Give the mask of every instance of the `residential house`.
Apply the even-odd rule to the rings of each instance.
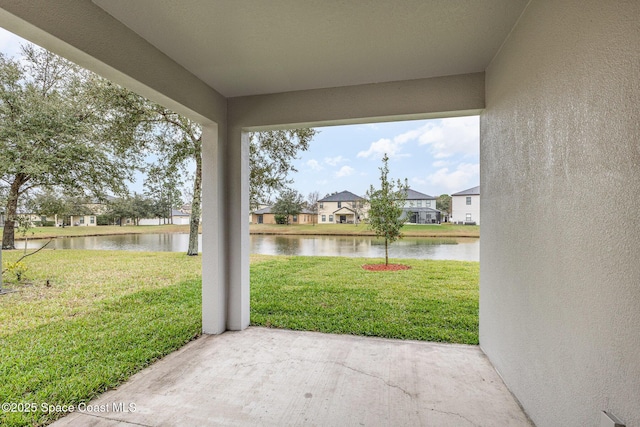
[[[256,224],[276,224],[277,222],[275,218],[276,214],[272,210],[272,206],[268,206],[255,211],[251,215],[251,223]],[[299,215],[289,215],[289,224],[312,224],[317,223],[317,215],[308,209],[303,209]]]
[[[332,224],[336,223],[349,224],[359,223],[365,219],[368,209],[365,199],[348,191],[344,191],[330,195],[318,201],[318,224]]]
[[[171,218],[142,218],[138,220],[138,225],[160,225],[167,224],[182,225],[186,225],[190,224],[190,220],[191,214],[189,204],[189,211],[185,211],[184,206],[180,209],[171,209]],[[123,225],[134,225],[135,223],[134,219],[130,218],[126,218]]]
[[[478,186],[453,194],[452,193],[451,210],[451,222],[459,224],[469,224],[480,225],[480,187]]]
[[[403,217],[409,217],[407,223],[412,224],[432,224],[441,222],[441,212],[436,209],[436,198],[420,192],[410,189],[408,189],[406,201],[403,208]]]

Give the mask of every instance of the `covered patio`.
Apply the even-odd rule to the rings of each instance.
[[[159,414],[134,413],[142,425],[172,424],[172,402],[206,402],[218,409],[206,413],[211,417],[226,413],[271,423],[276,409],[290,415],[291,423],[305,423],[299,408],[313,407],[313,413],[356,414],[352,424],[388,419],[392,397],[407,409],[394,415],[411,422],[473,423],[473,416],[428,400],[437,398],[431,378],[438,375],[437,354],[455,361],[461,349],[424,343],[395,343],[369,347],[370,340],[353,337],[326,337],[327,344],[348,340],[346,347],[362,345],[369,360],[359,367],[348,359],[356,354],[336,348],[331,358],[314,360],[307,334],[244,330],[249,324],[249,131],[479,115],[482,229],[480,280],[480,347],[536,426],[599,426],[605,410],[630,426],[640,426],[640,286],[639,240],[640,184],[640,1],[563,0],[421,0],[389,1],[209,0],[0,0],[0,24],[5,28],[199,122],[203,127],[203,210],[202,331],[208,335],[145,372],[121,391],[151,387],[145,402]],[[348,388],[352,380],[360,395],[377,386],[374,420],[358,409],[362,401]],[[615,207],[615,224],[587,214],[605,201]],[[477,394],[449,375],[452,401],[466,393]],[[183,368],[161,370],[182,356],[188,363],[184,382],[176,378]],[[199,384],[212,378],[212,371],[227,376],[224,383]],[[461,351],[489,366],[478,348]],[[378,350],[389,357],[389,365],[372,363]],[[160,372],[149,387],[136,382],[153,372]],[[292,406],[274,397],[285,389]],[[291,344],[269,344],[283,337],[294,338]],[[480,413],[486,406],[477,402],[469,406]],[[254,368],[264,383],[247,374]],[[331,378],[337,382],[323,384],[319,378]],[[333,403],[325,407],[316,395]],[[479,375],[465,370],[465,379]],[[334,419],[316,418],[318,425]],[[473,381],[480,391],[485,382]]]
[[[108,392],[91,402],[83,412],[77,411],[53,424],[57,427],[72,426],[173,426],[178,425],[263,426],[456,426],[497,426],[528,427],[533,426],[481,350],[476,346],[393,340],[250,327],[245,331],[203,336],[136,375],[118,389]],[[122,402],[127,410],[118,411]]]

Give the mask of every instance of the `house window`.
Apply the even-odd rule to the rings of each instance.
[[[84,224],[84,218],[83,216],[79,218],[79,224]]]
[[[467,213],[466,216],[466,221],[472,221],[472,218],[471,213]]]
[[[410,207],[413,207],[414,205],[414,201],[410,201]]]
[[[417,202],[417,207],[422,207],[422,202],[423,201],[419,200]]]
[[[333,222],[333,215],[329,215],[329,222]]]
[[[92,216],[90,218],[90,224],[95,224],[95,218],[96,217]]]
[[[293,222],[297,222],[298,220],[298,219],[297,215],[293,215]]]
[[[471,205],[471,197],[469,196],[467,197],[466,198],[466,205]]]
[[[429,207],[431,207],[431,200],[427,200],[426,202],[426,206]]]
[[[322,222],[326,222],[326,215],[322,215]]]
[[[323,202],[320,202],[319,205],[319,209],[323,209]]]
[[[337,207],[340,208],[342,207],[342,202],[337,202]]]

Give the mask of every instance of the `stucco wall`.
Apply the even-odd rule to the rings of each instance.
[[[640,1],[532,0],[511,35],[486,72],[486,109],[481,118],[482,233],[480,301],[480,344],[537,426],[598,426],[599,411],[609,410],[629,426],[640,426],[640,197]],[[611,216],[592,215],[592,206],[600,206],[603,199]]]

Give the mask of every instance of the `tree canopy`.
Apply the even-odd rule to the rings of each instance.
[[[252,210],[261,205],[271,204],[273,196],[283,190],[292,182],[288,175],[296,170],[291,161],[301,152],[307,150],[311,141],[317,132],[314,128],[308,128],[297,129],[269,131],[251,133],[250,138],[250,205]]]
[[[105,111],[101,98],[95,98],[95,88],[102,80],[95,75],[52,53],[31,45],[26,45],[22,47],[23,60],[19,61],[0,55],[0,151],[0,180],[6,188],[6,215],[2,246],[3,250],[14,248],[14,228],[19,201],[30,190],[38,188],[59,188],[97,197],[104,197],[107,192],[121,193],[125,190],[124,181],[132,176],[138,158],[134,147],[112,138],[105,131],[105,125],[111,118]]]
[[[368,212],[369,220],[369,226],[375,233],[377,237],[383,237],[385,240],[385,265],[388,265],[388,245],[402,237],[401,230],[408,217],[402,218],[403,207],[405,203],[408,191],[408,184],[407,179],[403,184],[399,179],[395,182],[389,179],[388,157],[386,153],[383,158],[383,166],[379,168],[381,173],[380,178],[380,188],[376,189],[372,184],[366,194],[370,207]]]
[[[289,218],[292,216],[299,215],[303,210],[305,203],[303,196],[295,190],[291,189],[287,189],[282,191],[272,209],[273,212],[276,218],[281,217],[288,226],[289,224]]]
[[[447,213],[451,213],[451,196],[446,194],[442,194],[436,198],[436,209]]]

